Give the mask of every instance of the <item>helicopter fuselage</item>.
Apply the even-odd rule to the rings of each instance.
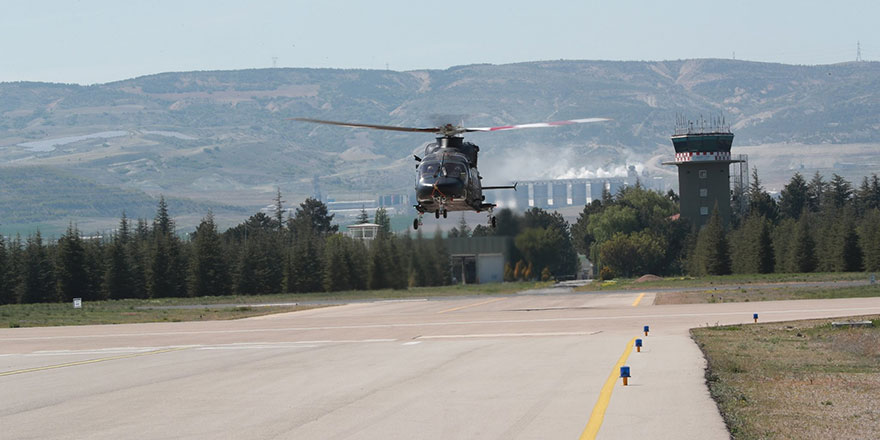
[[[481,178],[476,165],[479,147],[469,142],[465,142],[459,137],[438,137],[437,142],[429,144],[425,147],[425,155],[417,166],[416,185],[415,189],[417,203],[414,207],[421,213],[432,212],[445,215],[449,211],[482,211],[491,210],[496,205],[485,203],[482,193]]]

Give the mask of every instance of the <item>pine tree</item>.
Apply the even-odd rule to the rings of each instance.
[[[92,300],[99,299],[98,292],[92,291],[89,276],[84,246],[79,231],[71,224],[64,235],[58,240],[57,249],[57,259],[55,271],[57,280],[56,285],[59,298],[64,302],[70,301],[74,298],[81,298],[85,300]]]
[[[243,249],[240,253],[236,266],[235,289],[235,293],[243,295],[250,295],[260,293],[265,293],[260,290],[257,267],[257,262],[258,256],[257,254],[255,240],[250,240],[243,244]]]
[[[859,238],[854,228],[850,224],[843,238],[842,260],[843,258],[843,271],[850,272],[858,272],[863,270],[863,253],[859,243]]]
[[[349,271],[349,282],[352,289],[359,290],[364,290],[368,288],[368,251],[363,241],[350,239],[345,239],[343,243],[345,244],[345,263]]]
[[[852,184],[841,176],[836,173],[832,175],[832,179],[829,186],[830,203],[836,208],[839,209],[843,208],[851,200],[853,193]]]
[[[387,212],[384,207],[379,207],[376,211],[374,215],[374,219],[373,223],[380,225],[379,233],[387,235],[392,233],[391,228],[390,218]]]
[[[12,281],[9,275],[10,258],[7,251],[5,241],[2,235],[0,235],[0,305],[17,303],[17,300],[14,294],[14,286],[12,286]]]
[[[771,236],[770,225],[768,221],[762,217],[760,219],[760,231],[757,240],[757,253],[756,257],[758,265],[757,272],[762,274],[773,273],[775,266],[775,254]]]
[[[212,213],[209,212],[196,229],[192,245],[192,255],[189,265],[188,290],[190,295],[198,297],[205,296],[221,296],[230,294],[230,282],[229,269],[224,256],[224,252]]]
[[[150,253],[147,273],[147,288],[149,296],[154,298],[165,297],[181,297],[186,296],[186,277],[188,265],[182,254],[180,241],[176,234],[174,222],[169,215],[164,197],[160,196],[157,212],[153,222],[152,235],[152,242],[149,247]]]
[[[104,284],[107,297],[114,299],[120,299],[132,297],[133,277],[129,265],[129,259],[127,253],[127,249],[117,232],[107,249],[107,264],[104,276]]]
[[[778,217],[778,207],[776,201],[764,189],[758,177],[757,168],[753,168],[749,191],[749,209],[751,214],[761,216],[775,223]]]
[[[34,236],[28,237],[23,256],[22,276],[19,295],[22,303],[41,303],[58,301],[58,296],[55,285],[55,274],[46,249],[43,245],[39,229]]]
[[[860,246],[863,252],[863,263],[865,271],[875,272],[880,270],[880,209],[875,208],[867,212],[861,221],[859,228]]]
[[[280,187],[276,187],[276,196],[274,200],[274,214],[275,226],[279,231],[283,228],[284,224],[283,219],[283,202],[281,194]]]
[[[174,225],[173,221],[169,216],[167,204],[163,195],[160,195],[160,199],[158,203],[157,212],[153,224],[153,233],[160,235],[168,235],[173,233]]]
[[[699,232],[694,253],[696,268],[700,274],[717,275],[726,275],[731,273],[731,269],[730,250],[725,231],[717,207],[713,211],[712,215],[703,229]]]
[[[324,290],[330,292],[348,290],[352,288],[350,281],[350,275],[352,271],[346,260],[346,254],[345,237],[337,234],[329,237],[325,243],[324,254],[323,281],[323,286]]]
[[[296,232],[296,240],[292,248],[285,278],[284,284],[286,291],[303,293],[308,292],[317,292],[323,290],[323,278],[322,243],[319,236],[313,235],[309,228]]]
[[[364,205],[362,205],[361,211],[358,216],[357,219],[357,224],[364,224],[369,223],[369,217]]]
[[[810,219],[805,214],[797,223],[791,251],[792,255],[790,260],[791,268],[793,272],[807,273],[815,271],[818,263],[815,253],[815,242],[812,237],[809,223]]]
[[[307,198],[297,209],[292,222],[292,229],[296,231],[304,231],[308,230],[310,235],[317,235],[323,237],[338,232],[338,225],[332,225],[334,214],[328,214],[327,206],[319,200],[312,198]]]
[[[808,191],[806,183],[803,178],[799,173],[795,173],[789,183],[782,189],[779,204],[779,208],[782,215],[788,218],[799,219],[801,214],[808,205]]]
[[[807,186],[807,205],[812,212],[818,212],[825,204],[829,187],[829,183],[825,182],[820,173],[816,171],[813,177]]]

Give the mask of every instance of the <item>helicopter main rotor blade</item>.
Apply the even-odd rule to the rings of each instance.
[[[438,133],[442,129],[437,127],[425,128],[404,127],[368,124],[343,122],[305,118],[289,118],[292,120],[314,123],[360,128],[367,128],[391,131],[414,132]]]
[[[605,118],[586,118],[584,119],[579,119],[560,121],[535,123],[512,125],[492,127],[485,127],[463,128],[462,131],[467,132],[487,132],[533,128],[537,128],[561,126],[584,123],[588,123],[609,121],[611,119]]]

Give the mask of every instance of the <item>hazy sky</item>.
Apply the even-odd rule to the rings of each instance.
[[[0,9],[0,81],[30,80],[87,84],[107,82],[160,72],[273,67],[325,67],[412,70],[478,63],[503,63],[555,59],[658,60],[693,58],[733,58],[793,64],[825,64],[856,60],[856,42],[861,41],[862,59],[880,60],[880,3],[876,0],[852,1],[759,1],[617,0],[595,1],[579,0],[433,1],[405,0],[339,1],[328,0],[286,1],[156,0],[152,1],[90,0],[76,1],[4,0]]]

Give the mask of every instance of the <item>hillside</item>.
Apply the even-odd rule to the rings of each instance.
[[[833,152],[837,145],[880,143],[880,63],[867,62],[817,66],[797,66],[728,60],[682,60],[658,62],[554,61],[498,65],[476,65],[412,72],[315,69],[274,69],[167,73],[90,86],[37,83],[0,83],[0,164],[6,167],[39,166],[60,169],[98,185],[252,208],[269,204],[278,186],[292,204],[311,194],[313,176],[321,176],[322,193],[338,198],[371,198],[380,193],[409,193],[412,179],[411,153],[432,138],[420,135],[308,125],[286,119],[298,116],[396,125],[429,126],[449,122],[480,126],[599,116],[612,118],[613,122],[565,128],[471,135],[470,140],[482,145],[481,171],[492,182],[552,177],[609,168],[671,154],[669,139],[677,113],[693,119],[723,114],[736,134],[736,146],[780,144],[826,145]],[[28,219],[39,215],[34,212],[19,215]]]

